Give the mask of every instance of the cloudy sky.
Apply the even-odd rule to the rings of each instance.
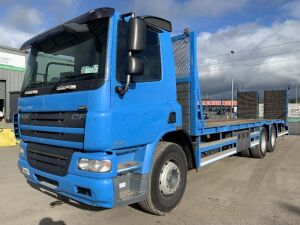
[[[220,0],[216,1],[210,0],[87,0],[0,0],[0,44],[13,47],[18,47],[27,39],[40,32],[87,11],[94,8],[107,6],[116,8],[120,12],[135,11],[138,15],[147,14],[160,16],[173,21],[173,34],[181,33],[186,26],[197,33],[199,74],[201,79],[202,93],[210,98],[229,97],[231,88],[231,77],[233,73],[235,84],[235,89],[248,90],[258,90],[280,88],[287,88],[292,82],[290,96],[294,96],[295,83],[300,83],[300,0]],[[234,50],[234,54],[229,53]]]

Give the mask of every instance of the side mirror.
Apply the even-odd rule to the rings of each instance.
[[[144,72],[144,64],[142,60],[136,57],[132,56],[128,56],[127,60],[127,64],[126,69],[127,74],[132,75],[142,75]]]
[[[127,76],[126,77],[126,82],[125,86],[116,86],[115,90],[120,96],[124,96],[128,90],[130,84],[131,76],[140,75],[144,74],[144,64],[142,60],[138,58],[133,56],[133,54],[137,54],[143,52],[146,46],[146,24],[141,18],[133,17],[129,20],[128,39],[128,55],[126,69]]]
[[[128,41],[128,51],[133,53],[137,53],[141,52],[145,49],[146,41],[146,24],[142,19],[135,17],[134,17],[129,20],[129,29],[128,36],[129,34]]]

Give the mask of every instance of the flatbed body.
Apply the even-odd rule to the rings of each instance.
[[[247,145],[250,149],[260,144],[261,129],[266,128],[269,135],[272,125],[276,128],[277,137],[287,134],[287,122],[285,117],[281,117],[269,119],[262,118],[262,119],[253,118],[223,119],[205,119],[202,104],[201,88],[197,65],[197,60],[196,37],[194,33],[186,33],[172,38],[175,57],[177,96],[177,99],[182,109],[182,123],[183,129],[187,130],[190,135],[195,141],[196,150],[195,153],[195,163],[197,168],[216,161],[228,156],[241,152]],[[240,135],[249,137],[244,139],[248,144],[242,145]],[[288,108],[283,104],[282,108]],[[288,103],[284,100],[284,104]],[[183,65],[188,64],[189,66]]]
[[[205,127],[202,134],[209,134],[214,133],[218,131],[231,131],[248,128],[252,128],[254,127],[267,125],[274,124],[285,124],[285,120],[279,119],[275,120],[257,119],[244,119],[220,120],[212,120],[208,119],[210,120],[206,120]]]
[[[172,38],[175,57],[176,77],[177,95],[177,99],[182,109],[182,124],[183,128],[189,131],[190,135],[195,136],[199,136],[203,135],[229,131],[234,131],[251,128],[265,126],[263,125],[278,124],[287,125],[286,119],[281,118],[267,119],[262,118],[262,119],[253,118],[247,119],[240,118],[236,119],[205,119],[203,110],[200,80],[197,67],[197,58],[196,37],[194,33],[186,33]],[[189,64],[187,66],[183,64]]]

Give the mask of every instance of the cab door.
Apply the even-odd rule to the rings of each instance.
[[[142,75],[131,76],[131,81],[129,89],[125,95],[121,95],[115,91],[116,86],[125,86],[126,76],[126,64],[128,53],[127,49],[128,35],[128,23],[124,21],[119,21],[117,38],[116,43],[116,75],[111,77],[111,104],[112,120],[111,129],[113,148],[121,148],[147,144],[155,141],[164,130],[172,129],[172,125],[168,120],[170,112],[172,112],[172,107],[170,103],[171,98],[176,99],[176,96],[171,97],[170,93],[176,93],[175,88],[175,83],[167,85],[167,74],[163,69],[162,60],[164,52],[162,48],[163,41],[161,39],[164,35],[147,27],[146,42],[146,47],[144,51],[133,56],[137,57],[143,61],[144,65],[144,71]]]

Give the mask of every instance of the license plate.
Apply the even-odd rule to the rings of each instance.
[[[29,170],[28,169],[23,167],[22,169],[22,173],[25,175],[29,176],[30,174]]]

